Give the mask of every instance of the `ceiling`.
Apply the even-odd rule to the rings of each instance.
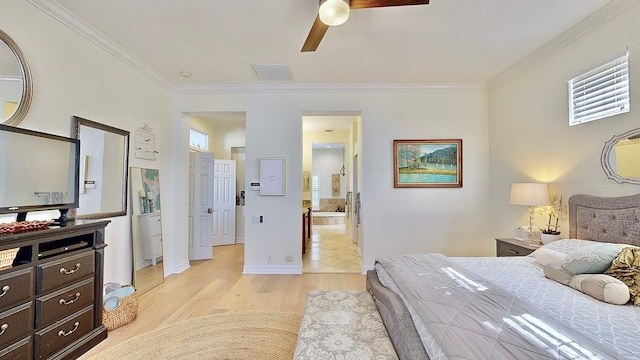
[[[558,41],[567,38],[566,32],[575,37],[595,23],[601,22],[637,0],[432,0],[429,5],[409,6],[353,10],[347,23],[329,29],[316,52],[302,53],[301,48],[317,14],[318,0],[209,0],[28,0],[149,76],[171,88],[194,86],[242,86],[284,84],[301,85],[346,84],[485,84],[534,55],[543,56],[544,45],[550,43],[561,46]],[[290,64],[293,80],[259,80],[252,64]],[[188,79],[180,74],[185,71],[192,75]]]

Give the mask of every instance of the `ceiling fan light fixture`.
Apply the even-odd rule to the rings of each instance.
[[[349,0],[321,0],[319,8],[319,17],[321,21],[325,24],[329,26],[336,26],[340,25],[344,23],[348,20],[349,16],[350,7],[349,6]]]

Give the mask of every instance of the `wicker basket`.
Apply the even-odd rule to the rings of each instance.
[[[18,251],[19,251],[19,248],[12,248],[14,249],[10,249],[2,250],[0,252],[0,269],[11,267]]]
[[[103,325],[109,330],[113,330],[129,323],[136,318],[138,309],[138,296],[136,290],[131,294],[120,298],[118,304],[114,309],[110,310],[103,305]],[[105,301],[109,299],[109,295],[107,292],[105,299]],[[130,287],[130,285],[126,285],[122,287]],[[107,284],[108,287],[113,285]]]

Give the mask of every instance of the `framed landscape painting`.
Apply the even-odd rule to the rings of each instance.
[[[394,188],[446,187],[462,187],[462,139],[436,139],[432,140],[394,140]]]

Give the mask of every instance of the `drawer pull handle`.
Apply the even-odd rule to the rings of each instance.
[[[7,293],[10,289],[10,286],[8,285],[6,285],[2,287],[2,293],[0,294],[0,298],[7,294]]]
[[[74,273],[79,270],[81,265],[80,263],[76,263],[75,268],[70,270],[65,269],[64,267],[62,268],[60,268],[59,272],[63,274],[69,275]]]
[[[518,254],[518,252],[514,250],[510,249],[507,249],[507,253],[508,252],[511,254]]]
[[[79,327],[80,323],[79,322],[75,322],[74,324],[74,328],[71,330],[67,332],[63,331],[65,330],[61,330],[58,332],[58,336],[62,337],[63,336],[65,337],[70,335],[76,331]]]
[[[1,336],[5,333],[6,329],[10,326],[6,323],[4,323],[4,325],[3,323],[1,327],[0,325],[0,336]]]
[[[60,299],[59,302],[60,305],[69,305],[75,303],[80,298],[81,294],[80,292],[76,292],[75,294],[75,298],[71,300]]]

